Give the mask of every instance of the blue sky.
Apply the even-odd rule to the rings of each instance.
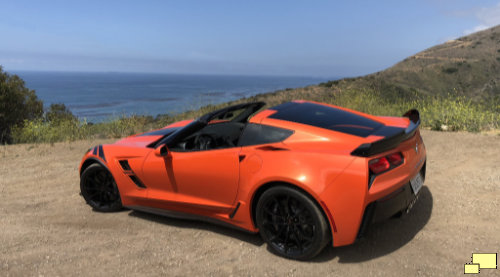
[[[500,1],[454,0],[342,1],[310,1],[298,0],[276,1],[188,1],[92,1],[26,1],[22,0],[10,1],[0,0],[0,64],[7,70],[156,72],[179,73],[264,75],[292,75],[330,77],[363,75],[386,68],[408,56],[445,41],[479,30],[500,24]]]

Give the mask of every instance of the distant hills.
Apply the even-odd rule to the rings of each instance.
[[[392,67],[366,77],[371,78],[381,79],[404,88],[411,88],[419,90],[419,92],[429,94],[442,94],[451,93],[455,91],[466,96],[476,99],[500,95],[500,25],[495,27],[437,45],[405,59]]]
[[[415,95],[426,96],[462,96],[475,102],[491,102],[500,103],[500,25],[495,27],[437,45],[407,58],[391,67],[382,71],[360,77],[335,80],[304,88],[290,89],[259,95],[235,102],[254,100],[263,100],[270,104],[275,104],[286,100],[295,99],[325,100],[330,95],[348,91],[364,91],[368,90],[374,92],[379,96],[389,99],[398,99],[415,100]]]

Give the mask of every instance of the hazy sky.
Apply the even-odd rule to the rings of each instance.
[[[7,70],[99,71],[272,75],[295,75],[328,77],[361,75],[383,69],[415,53],[442,42],[478,30],[500,24],[500,1],[474,0],[320,1],[291,0],[283,1],[228,1],[209,0],[201,1],[112,1],[108,0],[62,1],[47,1],[0,0],[0,64]]]

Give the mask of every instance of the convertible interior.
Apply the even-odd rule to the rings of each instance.
[[[187,137],[176,145],[172,150],[177,151],[193,151],[217,149],[235,147],[238,143],[239,138],[246,124],[244,123],[227,121],[229,122],[220,122],[209,124],[202,129]]]
[[[152,145],[156,146],[162,143],[167,143],[172,151],[185,152],[228,148],[237,146],[250,117],[264,106],[265,102],[255,102],[232,106],[227,108],[209,113],[197,119],[175,132],[170,136],[166,136]]]

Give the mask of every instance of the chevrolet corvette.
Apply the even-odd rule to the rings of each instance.
[[[375,116],[328,104],[298,100],[263,109],[265,102],[255,102],[236,105],[208,113],[197,119],[177,122],[161,129],[131,136],[111,144],[94,146],[84,156],[79,167],[81,196],[96,212],[116,212],[124,208],[169,216],[213,221],[261,235],[271,251],[286,258],[304,260],[314,257],[328,244],[335,247],[352,244],[363,235],[371,223],[409,212],[418,197],[424,182],[426,167],[426,150],[419,130],[420,116],[417,110],[410,110],[401,117]]]

